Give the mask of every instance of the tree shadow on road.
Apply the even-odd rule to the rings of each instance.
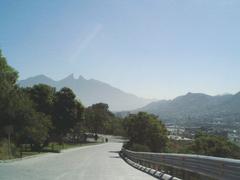
[[[115,153],[119,154],[120,151],[109,151],[109,153]]]
[[[109,153],[114,154],[118,154],[116,155],[111,155],[110,158],[120,158],[119,153],[121,151],[109,151]]]
[[[110,158],[114,158],[117,159],[121,157],[119,156],[110,156]]]

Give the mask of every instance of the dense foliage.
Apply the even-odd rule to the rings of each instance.
[[[197,134],[194,142],[192,146],[192,151],[197,154],[207,155],[210,156],[223,157],[236,158],[240,158],[240,148],[236,145],[226,139],[226,138],[218,136],[203,134],[204,133],[201,133]]]
[[[94,104],[86,109],[85,112],[85,124],[88,130],[93,133],[100,133],[107,134],[120,135],[124,136],[125,134],[125,132],[122,125],[122,119],[115,117],[115,115],[113,113],[109,111],[109,108],[107,104],[101,103],[97,103],[99,104]]]
[[[240,147],[231,142],[225,138],[221,136],[211,135],[200,132],[196,134],[195,138],[193,141],[175,140],[169,140],[167,144],[166,152],[171,153],[195,154],[211,156],[229,158],[235,158],[239,159],[240,157]]]
[[[125,146],[131,150],[138,151],[189,153],[223,157],[240,158],[240,148],[228,141],[224,138],[205,134],[198,134],[193,142],[167,141],[167,131],[164,125],[156,116],[142,112],[135,114],[130,114],[124,119],[117,118],[109,109],[108,105],[103,103],[94,104],[86,109],[77,98],[73,91],[69,88],[65,87],[57,91],[54,87],[43,84],[34,85],[33,87],[21,88],[17,85],[18,72],[8,65],[6,59],[0,51],[0,153],[6,153],[6,146],[7,140],[11,135],[11,151],[12,155],[25,144],[31,145],[32,150],[41,151],[44,147],[53,142],[61,144],[67,141],[72,143],[76,143],[81,141],[83,135],[86,140],[85,133],[102,134],[109,134],[126,136],[130,141]]]
[[[127,147],[134,150],[135,149],[132,147],[137,147],[135,150],[144,150],[148,149],[153,152],[162,152],[164,149],[166,145],[167,139],[167,131],[164,125],[156,116],[142,112],[141,112],[137,114],[131,114],[127,117],[125,118],[124,122],[124,126],[126,130],[127,136],[129,138],[129,142],[127,145]]]
[[[39,151],[49,144],[51,142],[57,142],[61,144],[65,141],[71,141],[75,142],[80,139],[80,136],[83,136],[85,132],[117,134],[123,134],[122,121],[115,117],[109,110],[107,104],[99,103],[86,108],[84,108],[80,101],[76,97],[74,93],[70,88],[64,87],[58,91],[54,88],[44,84],[33,85],[33,87],[21,88],[16,84],[18,77],[17,71],[7,64],[6,58],[2,54],[0,50],[0,131],[0,141],[4,142],[10,135],[13,145],[20,148],[24,144],[30,144],[31,148]],[[114,130],[118,127],[118,131]]]

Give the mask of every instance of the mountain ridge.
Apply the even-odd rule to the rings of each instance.
[[[81,75],[75,79],[73,74],[71,74],[62,79],[58,80],[54,80],[49,77],[45,75],[41,74],[19,81],[18,84],[23,87],[30,87],[36,84],[46,84],[54,87],[58,90],[63,87],[68,87],[72,89],[80,100],[85,106],[89,106],[93,104],[101,102],[109,104],[110,110],[115,111],[130,110],[139,108],[144,106],[153,101],[153,99],[148,99],[142,98],[130,93],[127,93],[104,82],[98,80],[92,79],[86,79]]]
[[[162,100],[153,102],[141,108],[131,111],[134,113],[141,111],[145,111],[159,116],[161,118],[168,121],[184,121],[188,119],[192,119],[192,121],[208,119],[208,120],[223,119],[229,120],[240,119],[240,92],[234,94],[230,94],[211,96],[206,94],[200,93],[188,93],[184,95],[175,98],[171,100]]]

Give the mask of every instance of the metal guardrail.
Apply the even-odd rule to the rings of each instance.
[[[181,180],[181,179],[174,177],[164,172],[160,171],[157,169],[146,167],[131,160],[125,156],[121,153],[120,152],[120,156],[130,165],[135,168],[152,176],[158,178],[156,179],[167,180]]]
[[[123,148],[122,151],[123,154],[130,159],[135,162],[146,162],[155,165],[163,165],[173,167],[173,168],[185,170],[191,172],[202,175],[221,180],[240,180],[240,160],[231,159],[227,158],[222,158],[207,156],[198,155],[182,154],[160,153],[135,152],[127,150]]]

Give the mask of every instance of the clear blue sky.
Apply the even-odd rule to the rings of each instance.
[[[60,79],[72,73],[77,77],[81,75],[87,78],[94,78],[108,83],[125,91],[144,97],[164,99],[171,98],[190,92],[201,92],[213,95],[227,93],[237,93],[240,89],[240,0],[234,0],[68,0],[42,0],[38,1],[30,0],[0,0],[0,47],[11,65],[19,71],[21,79],[40,74],[45,74],[56,80]]]

